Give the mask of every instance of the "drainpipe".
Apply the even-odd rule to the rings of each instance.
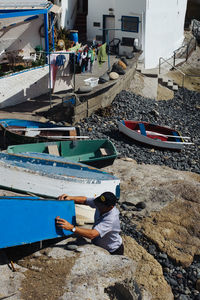
[[[54,32],[54,17],[52,12],[51,15],[51,30],[52,44],[53,51],[55,51],[55,47]]]
[[[49,46],[48,31],[48,15],[47,11],[44,15],[44,22],[45,36],[45,49],[46,53],[49,53]]]

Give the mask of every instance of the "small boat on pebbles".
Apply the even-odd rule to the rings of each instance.
[[[123,120],[118,122],[118,125],[119,131],[123,133],[130,138],[138,142],[155,147],[174,150],[179,150],[183,149],[184,145],[187,144],[194,144],[189,142],[185,141],[186,140],[190,139],[190,137],[185,137],[181,136],[179,132],[171,128],[149,123],[150,122],[139,121],[127,120]]]
[[[113,144],[110,140],[106,139],[98,139],[94,140],[82,140],[62,141],[52,142],[36,143],[17,145],[12,145],[7,148],[7,153],[20,153],[25,152],[29,153],[34,152],[50,154],[56,155],[71,160],[75,162],[79,162],[99,168],[102,168],[112,164],[117,156],[117,152]]]
[[[66,126],[59,126],[50,122],[43,123],[43,122],[32,121],[28,120],[12,119],[0,119],[0,128],[3,132],[4,139],[4,143],[8,145],[17,144],[32,143],[49,141],[60,140],[65,140],[75,138],[79,138],[80,134],[79,132],[79,128]]]

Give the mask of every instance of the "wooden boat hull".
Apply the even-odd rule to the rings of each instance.
[[[34,136],[30,136],[26,135],[26,131],[23,130],[27,128],[41,129],[48,128],[52,129],[52,128],[56,129],[62,127],[66,129],[66,126],[60,126],[53,124],[49,122],[45,123],[41,122],[25,120],[15,119],[0,119],[0,127],[3,132],[4,138],[4,143],[8,145],[16,144],[33,143],[41,142],[50,141],[54,140],[54,136],[59,136],[60,140],[64,140],[67,136],[72,135],[79,135],[79,131],[78,128],[74,128],[76,129],[72,131],[64,131],[60,130],[56,131],[46,131],[38,133],[38,135]],[[17,132],[16,129],[20,129]],[[14,129],[16,131],[11,131]]]
[[[27,244],[44,240],[51,239],[67,235],[72,235],[71,231],[62,230],[55,225],[55,218],[58,216],[65,219],[75,225],[75,210],[74,201],[45,200],[35,197],[0,197],[0,248],[3,248]]]
[[[54,149],[58,156],[60,156],[76,162],[80,162],[89,165],[99,168],[102,168],[112,164],[117,156],[117,152],[112,142],[107,139],[101,139],[97,140],[61,141],[55,142],[37,143],[18,145],[13,145],[8,147],[7,150],[8,153],[22,153],[27,152],[32,153],[30,152],[47,153],[53,153]]]
[[[56,198],[63,193],[70,195],[82,195],[88,197],[95,197],[106,191],[113,192],[119,199],[120,193],[120,180],[108,173],[92,167],[83,164],[72,162],[62,158],[51,155],[47,155],[40,153],[32,153],[32,157],[26,154],[10,154],[0,153],[0,186],[12,190],[21,191],[43,196]]]
[[[129,121],[119,121],[118,124],[119,131],[125,134],[125,135],[138,142],[155,147],[174,150],[179,150],[183,149],[183,144],[181,144],[183,141],[178,132],[170,128],[157,125],[148,123],[149,122]],[[140,129],[139,124],[143,124],[144,126],[143,127],[146,132],[151,132],[152,134],[146,135],[141,133]],[[162,138],[162,135],[166,135],[175,136],[168,139],[166,139]],[[157,135],[153,135],[153,132],[154,133],[159,134]],[[159,136],[160,133],[160,138]]]

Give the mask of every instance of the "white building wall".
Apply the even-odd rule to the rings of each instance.
[[[109,9],[112,8],[114,13],[112,13],[115,17],[115,29],[117,29],[115,32],[115,38],[122,40],[122,37],[133,38],[138,38],[140,50],[142,48],[143,42],[143,32],[144,30],[142,20],[145,12],[146,4],[146,0],[123,0],[125,1],[117,0],[108,0],[103,3],[97,0],[88,0],[88,7],[87,30],[87,40],[91,41],[98,35],[102,35],[102,31],[98,29],[103,28],[103,15],[110,15]],[[139,27],[139,33],[131,32],[121,31],[121,19],[122,15],[125,16],[132,16],[139,17],[140,22]],[[93,22],[99,22],[101,27],[94,27]],[[131,51],[133,50],[133,47],[126,47]]]
[[[43,15],[41,15],[37,18],[29,21],[24,22],[24,20],[32,16],[30,16],[2,19],[0,21],[0,52],[4,50],[18,50],[22,49],[28,44],[33,48],[34,48],[39,45],[43,47],[44,50],[44,38],[41,37],[39,31],[41,25],[43,24],[44,20]]]
[[[39,67],[34,69],[21,72],[20,73],[0,78],[0,109],[8,106],[12,106],[26,101],[27,99],[36,97],[46,93],[49,91],[48,85],[49,73],[49,66]]]
[[[139,30],[138,33],[132,32],[121,31],[116,31],[116,37],[121,39],[122,41],[122,37],[133,38],[138,38],[140,50],[142,47],[142,37],[143,33],[142,22],[142,18],[145,12],[146,4],[146,0],[135,1],[131,0],[126,0],[122,1],[120,0],[116,0],[116,9],[115,13],[116,27],[117,29],[121,29],[121,18],[122,14],[124,16],[139,17],[140,22],[139,26]]]
[[[62,28],[71,29],[73,29],[74,23],[75,23],[77,7],[77,0],[62,0],[61,4],[62,10],[61,19],[60,24]],[[57,0],[57,1],[56,5],[57,3],[60,7],[60,0]]]
[[[156,67],[159,63],[159,58],[162,57],[166,59],[173,55],[173,51],[180,47],[184,39],[184,23],[187,4],[187,0],[147,0],[146,5],[145,39],[144,53],[145,61],[145,68],[152,68]]]
[[[109,8],[113,8],[115,14],[115,8],[116,4],[114,3],[117,1],[113,0],[102,1],[96,0],[88,0],[88,7],[87,26],[87,37],[88,41],[92,41],[98,35],[102,35],[102,31],[100,29],[104,28],[103,27],[103,15],[109,15]],[[100,23],[100,27],[94,27],[93,24],[94,22],[98,22]]]

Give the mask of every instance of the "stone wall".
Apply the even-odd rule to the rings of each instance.
[[[105,88],[98,92],[94,94],[91,98],[87,99],[85,99],[85,102],[81,103],[80,101],[76,101],[78,102],[74,109],[74,115],[72,119],[72,123],[76,123],[80,121],[82,119],[86,117],[88,117],[94,112],[100,108],[103,108],[108,106],[111,104],[115,97],[121,90],[126,89],[129,87],[132,80],[135,74],[136,70],[136,61],[134,61],[132,65],[127,70],[125,75],[121,75],[118,80],[117,80],[111,84],[112,83],[110,83],[106,85],[105,83]]]

